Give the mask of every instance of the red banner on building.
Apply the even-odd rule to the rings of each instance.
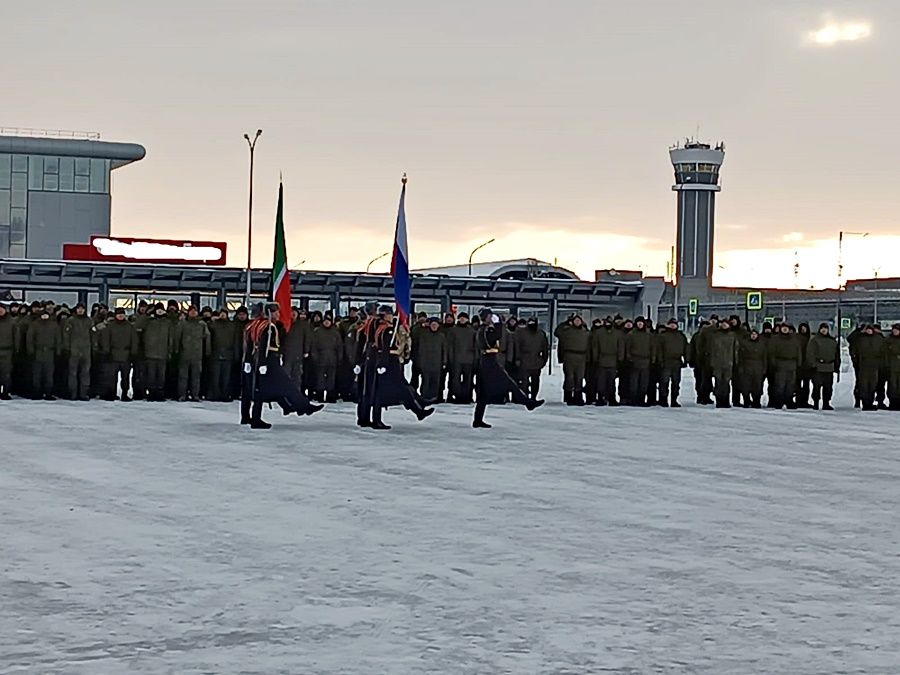
[[[101,262],[223,266],[226,264],[227,243],[221,242],[147,239],[141,238],[92,236],[90,244],[63,244],[63,260]]]

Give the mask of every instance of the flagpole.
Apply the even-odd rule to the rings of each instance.
[[[393,324],[393,333],[392,337],[391,348],[396,347],[397,337],[397,333],[400,327],[399,318],[399,313],[400,309],[395,297],[395,303],[396,309]],[[405,199],[405,190],[407,182],[407,175],[404,171],[401,180],[402,187],[401,192],[401,196]],[[395,234],[395,242],[394,249],[396,249],[396,231]],[[405,212],[404,214],[404,221],[405,219]]]
[[[250,308],[251,284],[251,263],[252,241],[253,192],[254,157],[256,144],[262,132],[259,128],[251,142],[249,134],[244,134],[244,138],[248,143],[250,154],[249,188],[248,211],[248,228],[247,251],[246,283],[245,302],[246,307]]]

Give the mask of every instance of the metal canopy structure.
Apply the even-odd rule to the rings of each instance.
[[[0,290],[95,292],[105,299],[111,292],[166,293],[215,295],[222,299],[243,294],[246,287],[246,273],[244,269],[138,264],[112,264],[108,263],[0,260]],[[639,299],[644,285],[639,282],[590,282],[554,279],[502,280],[474,277],[455,277],[436,275],[412,275],[412,300],[419,303],[459,304],[500,303],[519,305],[555,303],[559,306],[575,308],[620,308],[630,311]],[[391,276],[375,274],[303,271],[292,271],[291,281],[295,297],[327,298],[337,305],[341,298],[390,300],[394,296]],[[251,274],[252,294],[262,297],[269,293],[270,269],[254,269]]]

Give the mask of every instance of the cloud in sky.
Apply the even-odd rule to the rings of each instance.
[[[840,21],[828,18],[822,26],[810,32],[808,36],[811,43],[820,46],[830,47],[845,42],[855,42],[867,39],[872,35],[871,23],[864,21]]]

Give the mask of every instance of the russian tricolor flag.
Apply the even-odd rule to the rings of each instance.
[[[393,279],[396,308],[396,312],[400,325],[408,327],[411,310],[409,262],[407,239],[405,211],[405,194],[407,178],[405,173],[402,179],[402,188],[396,225],[395,236],[391,265],[391,274]]]

